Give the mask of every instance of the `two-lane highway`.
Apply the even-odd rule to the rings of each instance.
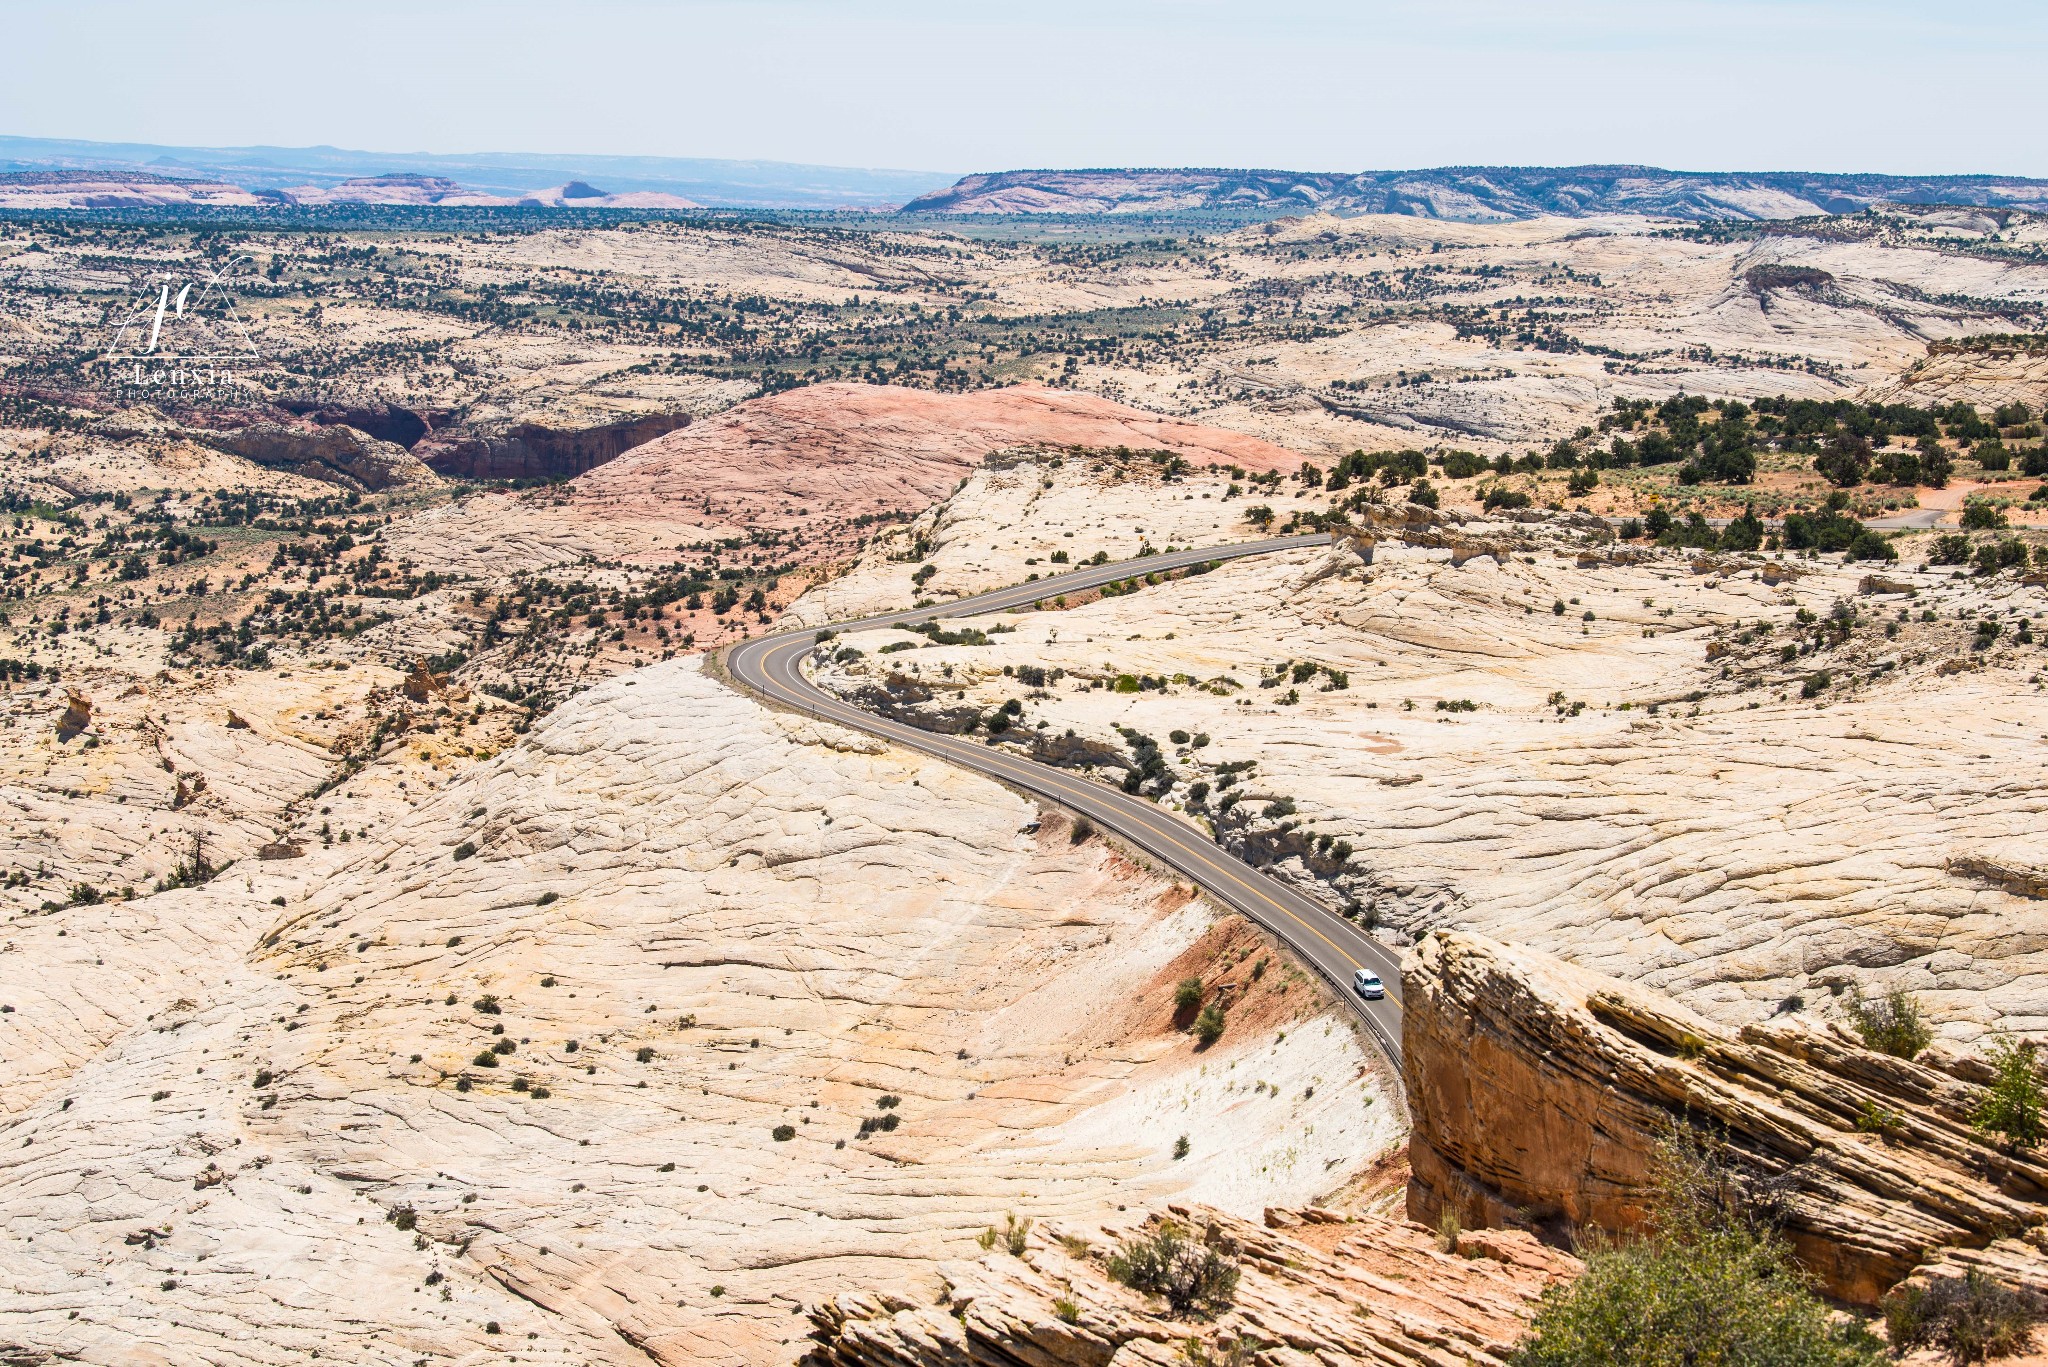
[[[1229,854],[1188,821],[1141,798],[1021,756],[1003,747],[927,731],[875,716],[813,686],[800,667],[817,643],[820,628],[776,634],[727,648],[722,658],[731,678],[761,698],[942,758],[1035,794],[1118,835],[1275,934],[1328,979],[1335,990],[1354,1007],[1397,1067],[1400,1059],[1400,990],[1397,955],[1327,908]],[[1328,543],[1327,535],[1313,534],[1181,551],[1095,566],[943,604],[833,624],[835,632],[875,629],[1026,607],[1038,601],[1141,575],[1187,568],[1198,564]],[[1386,998],[1364,1001],[1352,989],[1353,974],[1363,967],[1386,983]]]

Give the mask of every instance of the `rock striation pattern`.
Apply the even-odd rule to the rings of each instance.
[[[244,857],[203,886],[51,911],[11,925],[0,961],[0,1359],[130,1361],[137,1341],[168,1362],[366,1361],[789,1362],[803,1331],[799,1305],[857,1286],[925,1297],[937,1262],[972,1251],[975,1232],[1004,1213],[1090,1220],[1120,1202],[1197,1201],[1246,1214],[1320,1198],[1398,1140],[1398,1109],[1360,1042],[1323,993],[1242,923],[1218,920],[1190,895],[989,782],[838,729],[761,710],[685,659],[605,682],[553,711],[518,744],[429,789],[416,766],[374,825],[360,814],[394,763],[376,760],[320,795],[358,839]],[[1238,984],[1225,1037],[1203,1051],[1173,1018],[1173,984],[1188,975]],[[236,694],[213,743],[263,762],[274,716]],[[94,727],[123,722],[139,699],[95,704]]]
[[[496,574],[593,557],[668,562],[678,550],[773,530],[803,547],[803,560],[831,561],[856,549],[852,520],[916,515],[953,491],[993,453],[1021,446],[1161,449],[1194,464],[1233,463],[1249,470],[1289,470],[1300,457],[1256,438],[1143,413],[1097,397],[1028,386],[957,394],[835,382],[750,400],[623,452],[557,490],[534,490],[510,499],[474,500],[425,513],[389,539],[394,554],[472,574]]]
[[[2041,589],[1925,564],[1929,539],[1906,539],[1882,575],[1824,559],[1695,556],[1604,541],[1561,518],[1523,524],[1499,517],[1375,527],[1345,544],[1227,563],[1213,572],[1060,606],[1055,579],[1041,611],[941,624],[986,632],[951,645],[907,632],[848,635],[818,677],[856,697],[870,687],[930,692],[926,712],[985,718],[1016,699],[1001,745],[1039,736],[1111,747],[1109,764],[1076,755],[1113,783],[1140,767],[1133,731],[1162,747],[1147,792],[1213,828],[1230,848],[1371,918],[1404,947],[1416,933],[1448,927],[1535,945],[1579,964],[1671,993],[1689,1007],[1730,1024],[1824,1006],[1845,989],[1916,991],[1941,1037],[1963,1045],[1992,1028],[2042,1029],[2047,875],[2029,838],[2048,802],[2035,774],[2041,746]],[[990,561],[1056,544],[1083,558],[1118,530],[1077,496],[1060,508],[1074,535],[1041,542],[1029,523],[1009,529],[993,497],[934,521],[931,598],[984,585]],[[878,562],[812,592],[824,616],[905,598],[911,565]],[[1163,487],[1136,525],[1200,545],[1201,481]],[[1137,506],[1139,484],[1123,483],[1096,498],[1104,510]]]
[[[1867,1050],[1843,1031],[1782,1022],[1729,1029],[1659,995],[1536,953],[1463,933],[1425,937],[1404,965],[1404,1070],[1413,1120],[1410,1218],[1434,1223],[1447,1208],[1469,1225],[1534,1227],[1561,1239],[1595,1228],[1624,1232],[1644,1221],[1654,1153],[1673,1126],[1694,1127],[1781,1194],[1788,1235],[1800,1260],[1840,1299],[1869,1306],[1924,1264],[1950,1259],[1999,1266],[2009,1280],[2048,1285],[2040,1241],[2048,1216],[2048,1160],[1991,1146],[1967,1124],[1985,1065],[1936,1047],[1912,1062]]]
[[[1042,1227],[1030,1231],[1018,1256],[996,1250],[978,1261],[948,1263],[936,1303],[865,1293],[844,1294],[811,1308],[814,1348],[803,1360],[807,1367],[1178,1367],[1188,1363],[1229,1362],[1265,1367],[1318,1362],[1400,1363],[1418,1367],[1490,1367],[1505,1360],[1545,1287],[1576,1276],[1581,1264],[1518,1231],[1490,1231],[1462,1238],[1452,1253],[1418,1225],[1318,1209],[1266,1212],[1269,1229],[1201,1207],[1174,1206],[1145,1220],[1138,1232],[1151,1235],[1169,1221],[1240,1264],[1235,1305],[1213,1320],[1176,1318],[1165,1306],[1110,1279],[1105,1260],[1129,1226],[1084,1232]]]

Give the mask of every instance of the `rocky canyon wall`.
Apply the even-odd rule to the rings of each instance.
[[[1476,936],[1438,932],[1419,943],[1404,969],[1404,1066],[1413,1126],[1408,1214],[1432,1226],[1448,1208],[1467,1226],[1530,1226],[1553,1240],[1634,1229],[1646,1219],[1657,1148],[1674,1126],[1687,1126],[1780,1195],[1794,1251],[1832,1296],[1867,1306],[1930,1260],[1988,1262],[2022,1285],[2048,1286],[2048,1266],[2037,1249],[2048,1214],[2048,1165],[2036,1154],[1993,1147],[1966,1118],[1988,1072],[1983,1062],[1936,1046],[1910,1061],[1872,1052],[1840,1029],[1788,1021],[1729,1028],[1685,1010],[1659,994]]]

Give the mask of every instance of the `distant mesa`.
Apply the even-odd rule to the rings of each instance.
[[[2011,176],[1904,176],[1795,172],[1693,172],[1634,165],[1531,167],[1473,166],[1354,172],[1227,168],[1128,168],[1015,170],[969,175],[936,189],[937,178],[903,173],[608,157],[481,156],[448,158],[403,154],[338,153],[335,149],[266,150],[261,161],[229,149],[169,149],[0,137],[0,164],[21,169],[0,175],[0,209],[142,208],[179,205],[230,207],[361,205],[690,211],[721,204],[825,208],[900,204],[908,215],[1042,215],[1225,214],[1255,219],[1312,213],[1402,215],[1463,222],[1500,222],[1545,217],[1644,216],[1696,222],[1776,220],[1855,213],[1877,205],[1938,205],[1993,215],[2016,210],[2048,211],[2048,180]],[[722,180],[685,179],[680,173],[698,167],[714,169]],[[116,162],[113,153],[156,155]]]
[[[1243,210],[1287,213],[1396,214],[1465,221],[1502,221],[1547,216],[1646,215],[1699,221],[1773,219],[1855,212],[1879,203],[1928,203],[2048,209],[2048,180],[1994,176],[1911,177],[1789,172],[1709,173],[1620,165],[1565,167],[1459,167],[1352,173],[1311,173],[1280,170],[1179,168],[1014,171],[966,176],[951,187],[921,195],[904,205],[905,213],[1093,215]]]
[[[61,170],[0,173],[0,209],[56,210],[63,209],[136,208],[187,205],[231,207],[258,207],[281,202],[275,192],[255,191],[215,180],[168,176],[137,170],[107,171]]]
[[[536,191],[517,202],[528,207],[611,208],[646,209],[693,209],[703,207],[696,202],[667,192],[643,191],[612,194],[597,188],[582,180],[572,180],[560,186]]]
[[[38,170],[0,173],[0,209],[45,209],[145,208],[170,206],[267,207],[354,205],[442,207],[553,207],[685,210],[703,207],[692,200],[666,192],[644,191],[610,194],[581,180],[516,196],[487,193],[447,177],[410,173],[350,177],[332,185],[305,184],[279,189],[249,189],[222,181],[194,176],[174,176],[134,168]]]
[[[463,207],[513,205],[517,200],[475,191],[445,177],[411,174],[388,174],[350,178],[330,187],[310,185],[290,187],[284,192],[293,203],[309,206],[336,204],[407,205]]]

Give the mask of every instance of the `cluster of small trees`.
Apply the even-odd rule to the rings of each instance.
[[[2038,547],[2031,551],[2017,536],[1975,542],[1966,534],[1948,534],[1936,538],[1929,550],[1929,564],[1949,566],[1974,565],[1978,574],[1987,576],[2007,570],[2024,570],[2031,564],[2048,570],[2048,547]]]
[[[1953,473],[1953,459],[1942,440],[1976,448],[1987,468],[2008,468],[2001,435],[2020,437],[2039,435],[2024,404],[2000,408],[1989,423],[1968,403],[1921,409],[1910,405],[1779,398],[1759,400],[1754,406],[1681,394],[1654,405],[1647,399],[1618,399],[1599,423],[1599,432],[1615,434],[1604,451],[1594,445],[1581,452],[1571,443],[1560,443],[1545,463],[1549,468],[1570,468],[1573,458],[1600,468],[1680,464],[1680,483],[1749,483],[1754,479],[1757,454],[1763,450],[1812,454],[1816,471],[1836,486],[1845,488],[1874,480],[1890,484],[1944,486]],[[2036,452],[2028,455],[2048,475],[2048,454]],[[1889,449],[1893,442],[1908,442],[1906,449]]]
[[[1777,548],[1845,553],[1848,560],[1896,560],[1897,551],[1885,537],[1869,529],[1848,510],[1848,496],[1837,491],[1816,511],[1787,513],[1780,535],[1772,537],[1751,504],[1723,529],[1716,530],[1699,512],[1688,513],[1682,523],[1661,507],[1652,508],[1643,520],[1628,519],[1619,530],[1624,540],[1645,537],[1664,547],[1743,552]]]

